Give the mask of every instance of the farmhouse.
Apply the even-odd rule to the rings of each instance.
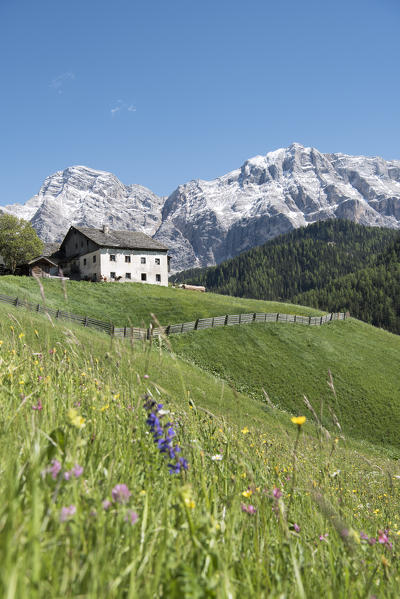
[[[154,239],[140,232],[111,230],[107,225],[103,225],[102,229],[87,228],[71,226],[57,251],[51,254],[50,259],[56,261],[64,275],[76,279],[100,281],[144,282],[168,287],[169,259],[168,248]]]

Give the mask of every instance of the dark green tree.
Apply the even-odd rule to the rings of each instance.
[[[24,220],[8,214],[2,214],[0,217],[0,255],[3,257],[5,265],[14,273],[18,265],[24,263],[41,254],[43,250],[43,243],[39,238],[35,230],[30,223]]]

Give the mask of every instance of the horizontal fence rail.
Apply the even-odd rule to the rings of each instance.
[[[266,322],[303,324],[310,326],[319,326],[335,320],[344,320],[350,316],[349,312],[343,313],[332,313],[317,317],[295,315],[280,313],[255,313],[217,316],[208,318],[200,318],[194,321],[154,328],[151,324],[150,328],[130,327],[115,327],[112,323],[99,320],[91,317],[78,315],[57,309],[49,308],[40,304],[34,304],[16,297],[15,298],[0,294],[0,302],[8,303],[17,307],[23,307],[31,311],[48,314],[53,317],[77,323],[83,326],[103,331],[114,337],[136,340],[144,340],[165,335],[177,334],[217,327]]]

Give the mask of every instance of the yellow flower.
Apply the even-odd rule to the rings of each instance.
[[[195,503],[192,496],[192,489],[190,485],[185,485],[181,490],[181,495],[183,500],[186,507],[190,509],[194,509],[196,504]]]
[[[142,489],[139,493],[139,495],[143,495],[142,496],[146,495],[146,490]]]
[[[302,426],[305,422],[306,421],[306,417],[304,416],[299,416],[297,417],[293,417],[291,418],[291,422],[298,425],[298,426]]]
[[[26,335],[22,332],[18,335],[19,339],[21,339]]]
[[[85,419],[81,416],[79,414],[76,409],[72,408],[68,411],[68,417],[72,425],[79,429],[82,429],[85,425]]]
[[[38,332],[35,328],[34,332],[35,336],[37,336],[38,338],[39,334]]]
[[[247,426],[246,426],[241,430],[242,434],[246,434],[250,432]]]
[[[250,489],[246,489],[248,490],[242,492],[242,495],[247,498],[251,497],[251,496],[253,493],[254,492]]]
[[[109,404],[108,404],[104,406],[99,410],[102,412],[108,409],[109,409]]]
[[[4,341],[0,340],[0,346],[4,343],[2,342]]]

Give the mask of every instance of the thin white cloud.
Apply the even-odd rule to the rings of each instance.
[[[75,74],[72,72],[66,72],[59,75],[54,78],[53,79],[49,85],[52,89],[56,90],[58,94],[61,94],[63,91],[64,84],[75,79]]]
[[[136,112],[136,108],[133,104],[129,104],[122,100],[118,100],[115,105],[115,106],[110,109],[111,116],[114,117],[118,112],[123,111],[132,112]]]

